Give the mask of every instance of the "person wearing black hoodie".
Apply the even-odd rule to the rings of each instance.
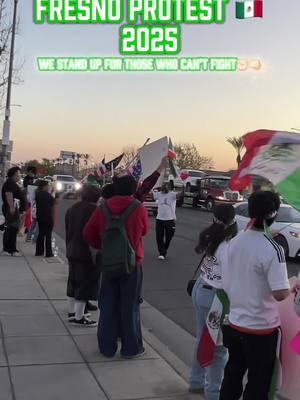
[[[89,319],[85,313],[86,306],[89,300],[97,300],[98,296],[100,275],[100,268],[94,264],[93,257],[90,251],[89,246],[83,237],[83,231],[86,224],[97,207],[97,203],[101,195],[101,190],[95,186],[91,185],[84,185],[82,189],[81,200],[72,206],[67,212],[65,217],[67,258],[69,262],[69,274],[67,288],[67,295],[69,298],[69,315],[68,313],[69,322],[75,325],[88,327],[97,326],[97,322]]]

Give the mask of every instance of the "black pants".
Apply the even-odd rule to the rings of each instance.
[[[172,239],[175,233],[175,221],[173,220],[164,221],[162,220],[156,220],[156,239],[159,252],[160,256],[166,256],[169,247]]]
[[[268,400],[268,396],[270,389],[275,363],[278,334],[277,330],[269,335],[254,335],[239,332],[227,325],[223,330],[223,341],[229,352],[229,359],[226,366],[219,400],[239,400],[243,393],[243,400]],[[248,370],[248,382],[244,391],[243,386],[243,378]]]
[[[11,254],[17,251],[16,244],[17,240],[18,228],[20,221],[19,215],[16,211],[15,215],[12,215],[7,211],[3,209],[3,213],[5,217],[5,230],[3,236],[3,251],[7,252]]]
[[[6,227],[4,232],[3,239],[3,251],[7,252],[11,254],[17,251],[16,246],[16,245],[18,229],[13,227]]]
[[[99,293],[100,279],[100,267],[95,265],[90,262],[81,262],[69,261],[69,273],[67,287],[67,296],[70,297],[75,298],[75,300],[81,301],[98,300]]]
[[[43,256],[45,252],[45,246],[46,248],[46,257],[51,257],[53,256],[52,249],[52,238],[53,222],[46,222],[38,221],[39,232],[36,244],[36,256]]]

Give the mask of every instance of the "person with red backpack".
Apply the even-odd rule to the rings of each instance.
[[[121,355],[125,358],[135,358],[144,353],[140,316],[140,305],[142,301],[141,295],[143,276],[143,237],[148,233],[149,227],[148,214],[141,202],[134,197],[137,187],[135,179],[131,176],[123,176],[114,180],[114,196],[107,200],[102,202],[92,215],[83,232],[83,236],[90,246],[99,250],[102,278],[99,301],[100,309],[100,318],[98,328],[98,340],[100,352],[107,357],[114,357],[118,347],[118,337],[121,336]]]

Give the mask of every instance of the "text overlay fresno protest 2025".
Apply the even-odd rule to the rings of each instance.
[[[54,24],[121,24],[125,21],[128,23],[121,26],[120,33],[120,54],[178,54],[181,50],[181,24],[220,24],[225,22],[226,8],[230,0],[34,0],[34,23],[39,24],[47,23]]]

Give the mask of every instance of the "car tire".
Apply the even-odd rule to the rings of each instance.
[[[287,241],[284,236],[280,235],[276,236],[275,235],[274,241],[275,239],[276,243],[283,247],[284,252],[286,260],[289,258],[289,246]]]
[[[183,197],[179,199],[178,198],[176,205],[177,207],[181,208],[182,207],[184,202],[184,198]]]
[[[210,198],[206,200],[205,206],[207,210],[207,211],[212,212],[215,206],[215,203],[213,199]]]
[[[198,206],[199,198],[198,197],[194,197],[193,199],[192,206],[193,208],[197,208]]]
[[[186,191],[189,192],[191,191],[191,185],[192,184],[188,183],[186,185]]]

